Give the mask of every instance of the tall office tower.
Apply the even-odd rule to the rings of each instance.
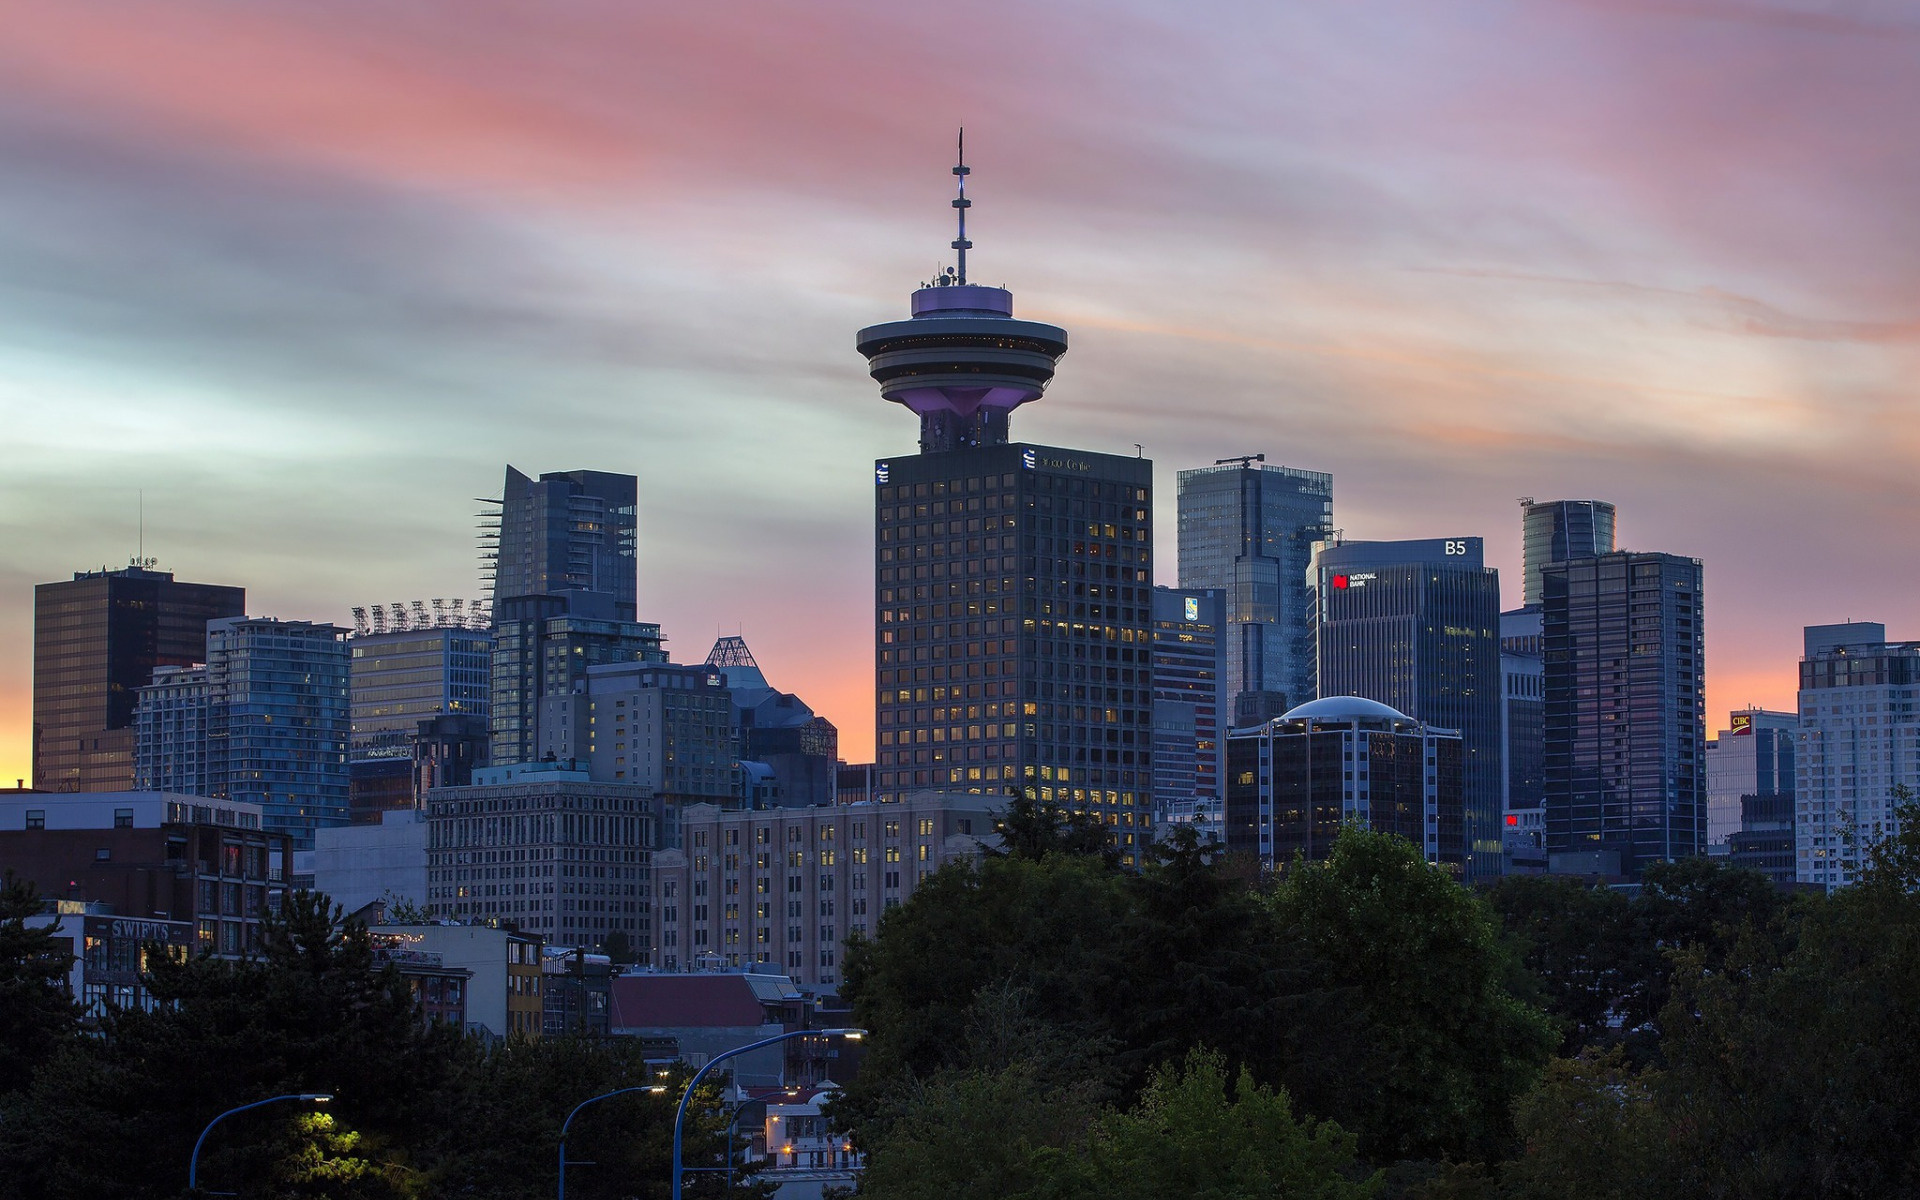
[[[509,466],[499,504],[497,546],[492,557],[491,598],[495,604],[518,597],[580,591],[604,593],[612,597],[614,619],[631,621],[636,618],[637,556],[637,478],[629,475],[584,470],[542,474],[537,481]]]
[[[1544,808],[1550,870],[1636,878],[1647,864],[1705,853],[1704,682],[1702,568],[1699,560],[1666,553],[1621,552],[1543,565],[1541,570],[1545,697]]]
[[[1856,880],[1870,846],[1897,828],[1892,813],[1894,788],[1920,788],[1920,716],[1914,703],[1920,696],[1920,642],[1887,642],[1884,625],[1873,621],[1805,627],[1799,691],[1799,728],[1795,757],[1798,818],[1795,834],[1796,880],[1834,890]]]
[[[732,721],[732,705],[722,672],[710,667],[633,662],[590,667],[571,693],[543,699],[540,748],[542,760],[582,764],[594,781],[628,783],[646,787],[659,797],[657,830],[663,846],[678,845],[680,812],[687,803],[703,802],[729,803],[735,799],[737,750]]]
[[[1278,713],[1313,698],[1314,653],[1305,580],[1314,544],[1332,535],[1332,475],[1269,464],[1258,454],[1178,473],[1178,576],[1180,588],[1217,588],[1226,593],[1226,687],[1230,703],[1251,720]],[[1251,692],[1263,695],[1243,703],[1240,697]]]
[[[916,790],[939,788],[1004,795],[1018,792],[1099,816],[1112,827],[1121,854],[1135,856],[1151,821],[1152,720],[1150,658],[1152,463],[1146,459],[1008,442],[1009,412],[1041,395],[1068,343],[1064,330],[1013,318],[1010,292],[966,281],[963,193],[958,267],[912,294],[912,318],[863,329],[856,342],[884,396],[920,417],[920,454],[876,461],[876,608],[878,800],[896,802]]]
[[[1224,723],[1229,714],[1223,665],[1224,594],[1216,589],[1175,589],[1155,587],[1152,600],[1152,663],[1154,731],[1153,790],[1156,829],[1170,817],[1173,805],[1201,798],[1219,799],[1224,769]]]
[[[1410,541],[1325,543],[1316,547],[1309,579],[1316,653],[1316,686],[1321,697],[1355,696],[1385,704],[1427,725],[1460,731],[1463,742],[1467,881],[1497,877],[1501,872],[1505,749],[1502,737],[1504,696],[1501,661],[1498,572],[1484,566],[1480,537]]]
[[[157,666],[190,666],[205,660],[207,621],[244,613],[244,588],[176,582],[172,574],[137,565],[117,571],[77,572],[72,580],[35,587],[32,773],[34,789],[46,791],[107,791],[128,789],[133,783],[135,690],[148,685]]]
[[[1531,497],[1520,500],[1523,513],[1523,605],[1534,608],[1542,603],[1540,571],[1546,564],[1614,553],[1615,547],[1615,506],[1609,502],[1593,500],[1534,501]]]
[[[490,764],[496,767],[531,761],[537,757],[541,703],[545,697],[569,695],[593,665],[667,661],[658,624],[616,619],[614,601],[605,593],[571,592],[559,595],[524,596],[501,601],[493,610],[494,636],[491,673],[490,726]]]
[[[1326,858],[1343,823],[1356,822],[1376,831],[1398,834],[1421,848],[1427,860],[1464,875],[1465,849],[1462,740],[1456,731],[1427,726],[1382,703],[1353,696],[1336,696],[1309,702],[1264,725],[1229,731],[1224,819],[1227,849],[1257,856],[1268,865],[1284,870],[1298,855],[1312,861]]]
[[[818,715],[795,694],[780,692],[769,684],[742,636],[719,637],[707,658],[706,665],[721,671],[731,698],[735,744],[742,762],[761,764],[771,771],[773,790],[770,802],[783,807],[804,807],[835,803],[838,756],[837,727]]]
[[[1794,747],[1799,724],[1798,715],[1750,708],[1730,713],[1729,728],[1705,744],[1706,791],[1706,838],[1709,854],[1727,854],[1731,837],[1742,830],[1742,797],[1784,796],[1791,806],[1795,793]]]
[[[441,715],[464,714],[485,719],[489,711],[492,636],[478,607],[471,616],[463,605],[457,615],[437,600],[432,611],[418,600],[407,608],[394,604],[378,623],[367,619],[365,609],[355,609],[356,627],[348,642],[350,657],[350,807],[354,823],[378,823],[381,812],[418,805],[414,789],[415,745],[422,722]]]
[[[1544,744],[1544,663],[1541,648],[1541,611],[1525,608],[1500,614],[1501,669],[1504,683],[1503,740],[1505,759],[1504,809],[1509,812],[1538,810],[1542,803]],[[1509,831],[1521,822],[1508,821]]]
[[[210,709],[207,722],[208,760],[216,797],[262,805],[266,829],[290,834],[296,849],[312,849],[315,829],[348,824],[349,661],[345,630],[329,624],[236,616],[209,622],[205,640]]]

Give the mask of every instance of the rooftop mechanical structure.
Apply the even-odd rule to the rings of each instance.
[[[924,454],[1007,443],[1010,411],[1042,395],[1068,345],[1066,331],[1054,325],[1014,319],[1010,290],[967,282],[965,212],[972,206],[963,189],[970,170],[964,163],[964,136],[954,174],[958,180],[958,194],[952,202],[958,217],[958,235],[952,244],[958,263],[911,295],[911,318],[868,327],[859,332],[857,345],[885,399],[902,404],[921,418],[920,452]]]

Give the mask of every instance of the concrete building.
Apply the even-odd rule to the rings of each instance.
[[[1872,621],[1806,627],[1800,667],[1799,726],[1794,755],[1797,818],[1795,836],[1796,880],[1833,890],[1856,881],[1872,844],[1899,829],[1894,813],[1895,788],[1920,788],[1920,642],[1888,642],[1883,624]]]
[[[1284,871],[1299,855],[1310,861],[1326,858],[1343,824],[1351,822],[1403,837],[1422,849],[1425,858],[1462,878],[1465,872],[1464,753],[1459,732],[1427,726],[1380,702],[1342,695],[1309,702],[1262,726],[1231,730],[1228,736],[1228,781],[1224,817],[1227,848]]]
[[[774,1186],[772,1200],[820,1200],[826,1189],[850,1190],[865,1164],[864,1154],[854,1149],[850,1137],[827,1117],[826,1108],[841,1088],[830,1081],[767,1104],[758,1147],[766,1165],[754,1178],[756,1183]]]
[[[1547,564],[1611,554],[1615,549],[1616,508],[1612,503],[1595,500],[1536,501],[1529,497],[1521,500],[1523,523],[1523,606],[1537,609],[1543,602],[1541,571]]]
[[[612,939],[643,947],[648,939],[648,881],[656,818],[654,792],[643,786],[593,781],[585,770],[561,764],[522,764],[476,770],[473,786],[439,788],[428,793],[427,902],[437,914],[462,921],[508,925],[559,946],[602,948]]]
[[[244,588],[181,582],[143,561],[117,571],[76,572],[72,580],[38,585],[34,593],[33,788],[43,791],[120,791],[134,787],[134,714],[137,689],[149,684],[157,667],[188,667],[205,660],[207,621],[245,612]]]
[[[1658,553],[1621,552],[1542,566],[1544,668],[1544,804],[1550,869],[1632,880],[1650,863],[1705,854],[1704,640],[1701,561]]]
[[[224,790],[225,780],[214,778],[208,724],[212,707],[212,695],[206,666],[185,667],[165,666],[154,669],[151,684],[136,689],[134,720],[134,786],[141,790],[167,791],[193,795],[211,795]]]
[[[842,943],[850,933],[871,934],[882,911],[905,900],[923,879],[951,860],[978,855],[981,845],[995,841],[992,815],[1005,798],[950,792],[913,793],[901,801],[799,809],[728,811],[709,805],[693,805],[683,812],[684,849],[664,850],[655,857],[652,894],[656,933],[648,961],[663,972],[746,966],[783,973],[802,984],[832,990],[841,980]]]
[[[384,812],[378,825],[360,824],[317,830],[314,850],[296,854],[295,872],[303,879],[310,878],[312,890],[325,894],[351,913],[378,900],[424,907],[428,904],[427,867],[428,822],[424,811],[409,809]]]
[[[733,704],[722,673],[714,667],[631,663],[589,667],[570,693],[543,700],[541,758],[584,764],[591,779],[646,788],[658,798],[659,846],[678,845],[680,813],[687,804],[703,802],[728,803],[738,794]]]
[[[538,1038],[542,1032],[542,938],[504,928],[476,925],[384,924],[373,926],[371,931],[380,943],[432,956],[447,968],[466,972],[465,1021],[467,1028],[493,1039],[515,1034]]]
[[[1728,728],[1706,743],[1706,838],[1709,854],[1719,856],[1729,854],[1731,837],[1743,828],[1743,796],[1784,795],[1791,814],[1795,785],[1794,748],[1799,721],[1797,713],[1784,713],[1750,708],[1731,712]]]
[[[1482,539],[1465,537],[1408,541],[1323,543],[1315,547],[1310,575],[1317,689],[1322,696],[1357,696],[1376,701],[1427,725],[1459,731],[1463,751],[1466,879],[1470,882],[1496,878],[1502,871],[1506,758],[1498,572],[1484,566]]]
[[[1225,593],[1226,625],[1222,638],[1226,672],[1225,687],[1238,724],[1243,694],[1262,693],[1264,698],[1245,702],[1245,712],[1277,714],[1314,697],[1314,654],[1306,580],[1313,544],[1333,536],[1332,481],[1330,474],[1267,464],[1263,455],[1223,460],[1209,467],[1181,471],[1178,476],[1178,580],[1182,589],[1215,589]]]
[[[26,793],[0,801],[0,865],[12,869],[50,899],[94,906],[87,912],[143,920],[186,923],[193,931],[193,948],[231,958],[243,955],[258,947],[262,920],[281,906],[293,870],[289,835],[265,828],[260,805],[159,792],[122,792],[72,795]]]
[[[1224,733],[1230,713],[1224,662],[1224,593],[1214,589],[1174,589],[1155,587],[1152,602],[1152,670],[1155,737],[1153,767],[1156,828],[1179,806],[1190,810],[1195,800],[1220,798],[1224,768]]]
[[[918,789],[941,788],[1002,797],[1021,793],[1097,816],[1111,826],[1122,856],[1135,856],[1151,825],[1152,733],[1149,631],[1152,569],[1152,463],[1143,458],[1010,442],[1010,412],[1041,397],[1068,345],[1064,329],[1014,317],[1011,292],[966,281],[964,232],[955,269],[911,295],[911,318],[861,329],[856,343],[885,399],[904,406],[920,420],[919,452],[874,462],[878,799],[897,802]]]

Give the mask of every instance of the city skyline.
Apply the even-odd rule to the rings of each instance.
[[[1920,24],[1777,4],[1561,4],[1480,21],[1476,4],[1285,13],[1212,5],[1165,24],[1151,11],[1051,5],[951,27],[952,14],[852,4],[647,15],[587,4],[526,18],[503,6],[467,6],[450,40],[444,4],[340,18],[326,6],[171,5],[164,15],[1,4],[0,412],[16,449],[0,511],[0,778],[29,777],[32,588],[139,554],[137,491],[145,491],[145,551],[184,580],[247,587],[251,615],[338,622],[379,597],[478,594],[471,497],[494,495],[503,465],[639,476],[640,621],[660,622],[676,661],[699,662],[716,632],[744,631],[768,670],[841,729],[845,758],[872,758],[871,462],[913,451],[913,433],[873,391],[852,334],[897,316],[907,293],[948,255],[951,132],[968,125],[974,276],[1015,289],[1023,314],[1073,331],[1072,369],[1022,421],[1022,439],[1155,459],[1157,538],[1173,546],[1174,472],[1244,453],[1338,477],[1334,522],[1353,540],[1480,535],[1509,609],[1520,604],[1520,495],[1616,503],[1620,546],[1705,560],[1708,722],[1737,707],[1792,705],[1802,626],[1865,616],[1909,627],[1920,570],[1897,551],[1920,503],[1911,390],[1920,338],[1920,178],[1884,118],[1920,102],[1920,81],[1902,69]],[[1176,583],[1174,556],[1162,553],[1154,582]]]

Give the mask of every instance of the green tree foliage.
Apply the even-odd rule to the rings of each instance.
[[[1325,862],[1296,862],[1270,898],[1278,925],[1301,938],[1313,957],[1318,985],[1331,1002],[1318,1005],[1315,1021],[1288,1030],[1293,1059],[1284,1081],[1303,1106],[1358,1133],[1363,1151],[1376,1161],[1469,1156],[1483,1159],[1500,1156],[1509,1144],[1511,1103],[1529,1087],[1558,1037],[1550,1019],[1516,995],[1516,970],[1486,902],[1459,886],[1404,839],[1350,827],[1342,832]]]
[[[1659,1078],[1652,1072],[1636,1075],[1627,1063],[1623,1048],[1555,1061],[1516,1106],[1515,1121],[1526,1151],[1506,1168],[1503,1193],[1513,1200],[1641,1200],[1646,1197],[1687,1194],[1669,1189],[1676,1159],[1671,1150],[1667,1118],[1658,1108],[1651,1087]]]
[[[33,885],[8,870],[0,884],[0,1095],[29,1087],[37,1070],[74,1031],[77,1013],[64,987],[74,959],[54,930],[28,927],[26,922],[42,914],[42,902]]]

